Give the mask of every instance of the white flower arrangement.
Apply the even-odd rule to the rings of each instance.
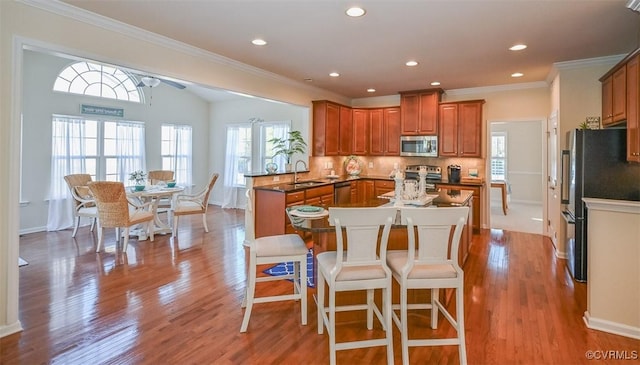
[[[129,180],[135,180],[137,185],[143,185],[146,178],[146,174],[145,172],[141,170],[139,170],[132,172],[130,175]]]

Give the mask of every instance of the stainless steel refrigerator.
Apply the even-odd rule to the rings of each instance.
[[[566,204],[566,208],[563,212],[567,225],[567,265],[574,279],[582,282],[587,280],[587,251],[588,239],[587,235],[588,213],[582,198],[586,197],[607,199],[640,201],[640,165],[626,163],[626,129],[615,129],[583,130],[577,129],[567,132],[567,144],[569,150],[563,151],[562,168],[562,203]],[[615,244],[615,232],[611,232],[612,236],[612,244]]]

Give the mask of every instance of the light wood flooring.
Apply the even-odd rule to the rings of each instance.
[[[243,312],[240,307],[245,286],[244,231],[244,212],[211,206],[208,215],[210,232],[205,234],[199,217],[181,218],[178,239],[157,234],[155,242],[131,240],[126,255],[115,249],[114,232],[106,236],[106,251],[95,253],[96,238],[87,227],[80,229],[76,239],[71,238],[71,230],[30,234],[21,237],[20,255],[30,263],[19,269],[19,317],[25,331],[0,339],[0,364],[328,364],[328,336],[317,334],[316,309],[313,299],[309,301],[308,325],[301,326],[299,302],[256,304],[247,334],[239,333]],[[470,364],[631,364],[639,361],[587,360],[586,351],[640,351],[640,341],[587,329],[581,319],[586,307],[586,285],[571,280],[562,260],[555,258],[551,242],[541,235],[484,230],[474,241],[465,269],[465,304],[467,352]],[[456,346],[410,349],[411,364],[458,364]],[[338,352],[338,364],[384,364],[386,353],[383,347]],[[349,319],[337,329],[344,339],[367,334],[365,323]],[[261,293],[278,293],[291,290],[288,282],[271,282]],[[398,330],[394,328],[395,364],[401,364]],[[452,333],[443,318],[438,333]],[[411,316],[414,323],[424,322],[422,316]],[[316,290],[309,290],[310,299]],[[428,335],[431,330],[419,329]]]

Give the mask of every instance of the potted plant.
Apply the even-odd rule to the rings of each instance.
[[[291,171],[291,156],[296,153],[305,154],[307,145],[302,136],[300,131],[289,131],[288,134],[288,138],[274,138],[269,140],[270,143],[274,143],[273,151],[274,153],[273,157],[280,155],[284,156],[286,160],[286,165],[285,167],[287,172]]]

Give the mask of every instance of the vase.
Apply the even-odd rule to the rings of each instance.
[[[285,171],[287,172],[291,172],[292,170],[292,164],[290,163],[286,163],[285,166]]]

